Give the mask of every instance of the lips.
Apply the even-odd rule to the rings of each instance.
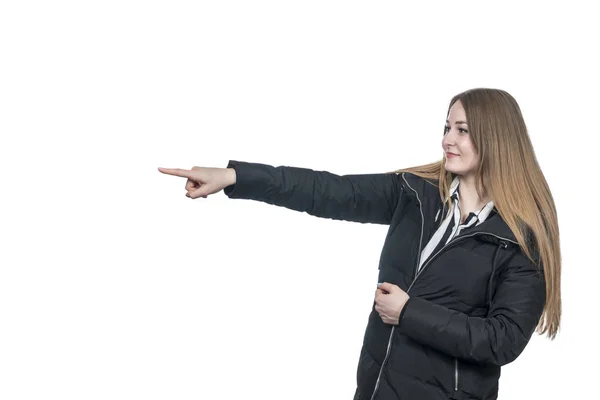
[[[447,157],[452,157],[459,156],[459,155],[454,153],[448,152],[446,152]]]

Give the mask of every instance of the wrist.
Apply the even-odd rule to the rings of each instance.
[[[234,168],[226,168],[226,169],[228,173],[228,186],[233,185],[236,183],[237,177],[236,172]]]

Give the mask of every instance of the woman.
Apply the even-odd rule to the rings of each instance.
[[[158,169],[164,173],[187,178],[186,189],[190,198],[206,197],[223,189],[227,197],[258,200],[325,218],[390,225],[379,263],[379,282],[365,334],[357,371],[357,387],[354,399],[402,400],[445,399],[496,399],[501,366],[512,362],[522,352],[535,330],[553,339],[559,328],[561,313],[560,282],[561,262],[557,216],[552,195],[536,159],[519,106],[511,95],[502,90],[477,88],[459,94],[450,101],[442,143],[444,154],[442,161],[388,173],[339,176],[325,171],[233,161],[226,168]]]

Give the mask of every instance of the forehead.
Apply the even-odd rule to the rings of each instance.
[[[449,111],[448,120],[452,121],[453,120],[461,120],[466,121],[466,118],[464,109],[460,101],[456,101],[451,107]]]

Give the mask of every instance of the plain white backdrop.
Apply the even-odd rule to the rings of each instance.
[[[354,392],[358,357],[377,279],[377,264],[388,227],[323,219],[259,202],[229,199],[221,192],[197,201],[185,197],[184,179],[160,174],[156,167],[226,166],[229,159],[309,168],[343,174],[383,172],[438,160],[448,101],[458,92],[478,86],[506,89],[520,103],[539,161],[552,190],[559,214],[563,260],[563,328],[554,342],[536,334],[519,359],[501,369],[500,399],[594,398],[598,381],[597,302],[598,268],[596,226],[599,90],[597,45],[600,29],[588,2],[528,3],[349,1],[118,1],[2,1],[0,7],[0,399],[350,399]]]

